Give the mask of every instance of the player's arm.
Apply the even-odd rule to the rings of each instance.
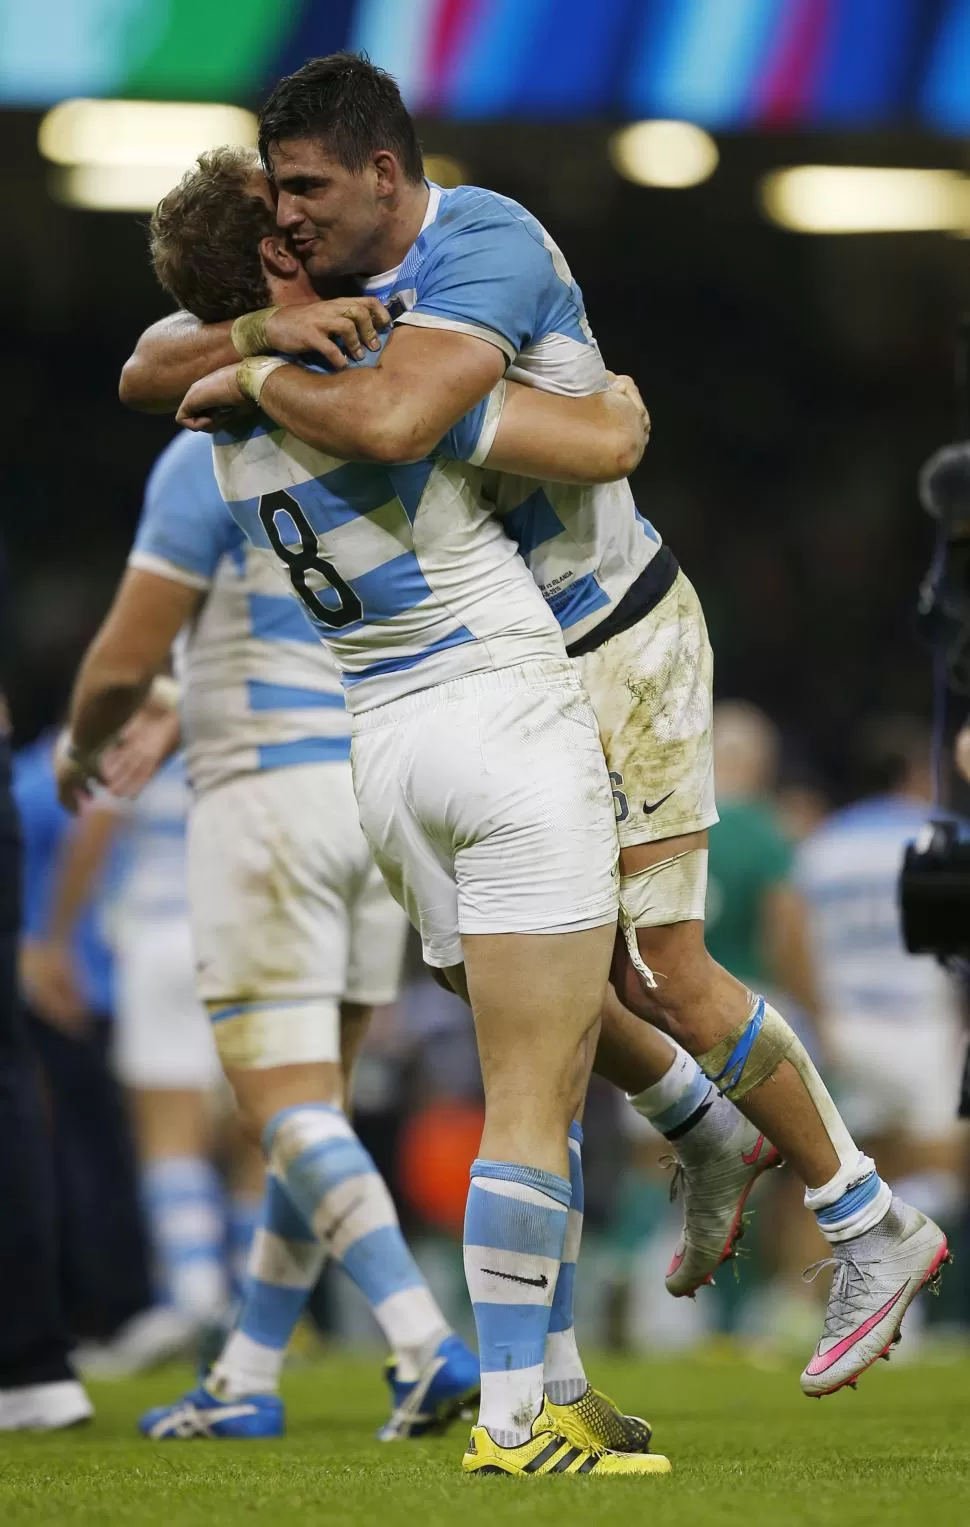
[[[161,575],[130,567],[123,577],[113,605],[82,661],[72,696],[68,734],[60,749],[56,767],[60,800],[73,811],[89,791],[91,781],[99,777],[98,762],[100,751],[114,738],[144,700],[153,679],[166,664],[173,641],[184,624],[192,617],[204,595],[200,589]]]
[[[651,418],[631,377],[619,377],[604,391],[583,397],[561,396],[514,383],[504,384],[505,393],[493,439],[481,460],[488,468],[549,481],[584,484],[608,482],[626,478],[639,464],[649,439]]]
[[[119,397],[123,404],[139,411],[174,413],[192,385],[220,368],[237,363],[245,356],[276,350],[289,354],[316,352],[338,371],[348,365],[348,354],[359,360],[366,348],[380,349],[377,331],[388,326],[391,318],[377,298],[358,296],[269,308],[245,315],[239,320],[207,324],[185,311],[170,314],[149,327],[140,337],[120,376]]]
[[[259,358],[223,369],[190,388],[177,415],[179,422],[193,429],[210,429],[219,410],[253,401],[277,423],[308,444],[342,460],[400,464],[425,458],[452,426],[491,391],[507,367],[503,350],[483,339],[454,331],[397,327],[385,346],[380,361],[372,367],[347,369],[335,375],[321,375],[277,359]]]
[[[240,358],[231,338],[232,322],[205,324],[187,312],[179,311],[162,318],[143,332],[122,371],[119,386],[119,399],[127,406],[143,412],[173,413],[191,385],[201,377]]]
[[[26,928],[19,951],[19,974],[22,987],[36,1013],[49,1024],[67,1035],[83,1032],[89,1017],[80,982],[72,941],[77,922],[88,903],[117,830],[118,812],[93,804],[62,837],[53,879],[51,899],[44,925]]]

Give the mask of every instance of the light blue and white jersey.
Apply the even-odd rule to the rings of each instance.
[[[606,389],[606,369],[585,313],[582,295],[560,250],[542,225],[515,201],[479,187],[461,187],[447,192],[433,186],[426,225],[398,270],[370,280],[365,289],[387,301],[397,298],[405,309],[396,322],[473,334],[497,346],[508,359],[507,378],[555,393],[583,395]],[[592,486],[564,485],[487,471],[481,489],[519,549],[571,644],[583,638],[608,616],[659,551],[662,537],[637,510],[628,481]],[[483,463],[494,440],[504,388],[500,387],[456,427],[441,446],[475,465]]]
[[[247,773],[304,763],[350,759],[350,729],[336,667],[297,602],[281,589],[277,569],[249,544],[227,511],[213,473],[211,441],[207,435],[183,432],[162,452],[149,478],[143,511],[129,565],[173,579],[208,595],[179,645],[177,666],[181,689],[181,718],[192,789],[200,792]]]
[[[124,868],[114,888],[113,926],[119,941],[143,935],[146,923],[188,918],[186,864],[186,828],[190,794],[183,756],[178,754],[168,760],[134,801],[124,803]]]
[[[306,445],[262,415],[246,433],[217,435],[214,452],[216,476],[233,514],[253,545],[272,552],[336,657],[351,712],[466,673],[563,653],[547,619],[538,611],[512,551],[519,550],[556,622],[574,643],[605,619],[656,555],[661,537],[637,511],[627,483],[583,488],[516,478],[482,468],[501,416],[501,385],[452,429],[428,460],[402,467],[344,463]],[[564,258],[542,227],[515,202],[472,186],[448,191],[432,186],[424,228],[399,268],[373,278],[365,287],[399,309],[395,321],[472,333],[497,346],[507,358],[510,378],[554,391],[583,394],[606,387],[605,368]],[[379,355],[369,352],[359,364],[375,365]]]
[[[836,813],[802,843],[797,860],[796,881],[809,907],[820,984],[825,1005],[835,1021],[885,1019],[911,1021],[954,1020],[958,1006],[953,983],[932,956],[910,956],[902,941],[897,889],[905,845],[913,840],[929,818],[928,807],[916,801],[888,796],[872,798]]]

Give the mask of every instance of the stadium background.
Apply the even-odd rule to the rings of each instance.
[[[164,142],[97,166],[42,150],[47,110],[70,98],[233,103],[252,110],[273,80],[312,54],[359,46],[398,76],[438,172],[518,197],[553,231],[568,257],[608,364],[636,376],[653,415],[653,440],[633,486],[700,590],[717,655],[717,694],[754,700],[782,728],[786,778],[819,784],[837,801],[851,792],[849,737],[859,719],[891,710],[928,712],[929,663],[912,630],[916,588],[931,554],[931,527],[916,505],[915,476],[924,457],[955,432],[951,350],[956,317],[967,303],[970,208],[970,0],[597,0],[327,0],[32,0],[0,9],[0,130],[6,207],[0,239],[4,537],[13,574],[13,652],[8,685],[17,741],[25,743],[60,716],[78,655],[100,618],[129,546],[146,471],[171,432],[168,422],[125,414],[116,401],[116,376],[138,330],[167,309],[148,266],[138,189],[178,176]],[[409,1134],[410,1212],[419,1225],[443,1216],[421,1197],[420,1176],[446,1139],[466,1138],[476,1099],[467,1028],[416,971],[400,1012],[383,1016],[358,1088],[376,1154],[388,1164],[399,1154],[401,1119],[444,1097],[443,1135]],[[657,1217],[656,1188],[632,1179],[630,1204],[614,1190],[631,1148],[603,1096],[602,1148],[589,1161],[591,1314],[600,1340],[625,1339],[624,1269],[642,1227]],[[928,212],[910,180],[892,192],[882,225],[863,233],[834,227],[822,233],[780,224],[765,177],[806,163],[947,172]],[[660,169],[621,163],[615,131],[635,120],[694,122],[712,136],[717,162],[677,185]]]

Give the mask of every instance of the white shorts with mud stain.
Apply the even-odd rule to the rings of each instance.
[[[594,651],[574,659],[594,708],[613,787],[620,848],[684,835],[710,827],[718,820],[714,793],[712,696],[713,656],[701,605],[690,581],[681,571],[663,600],[641,620]]]

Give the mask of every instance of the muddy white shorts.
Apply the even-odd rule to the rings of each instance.
[[[681,571],[665,596],[639,622],[574,661],[593,704],[613,787],[619,842],[622,847],[684,835],[710,827],[718,820],[714,792],[712,720],[713,655],[700,602],[690,582]]]
[[[226,1064],[263,1066],[335,1060],[339,1053],[339,1001],[378,1005],[394,1000],[399,990],[407,921],[391,898],[372,859],[359,824],[349,763],[328,761],[246,775],[199,795],[190,812],[188,838],[189,897],[196,950],[198,990],[213,1017],[220,1054]]]
[[[218,1085],[222,1075],[208,1017],[195,991],[192,940],[187,916],[166,916],[155,918],[119,918],[116,948],[116,1009],[113,1048],[114,1069],[123,1085],[143,1089],[180,1089],[206,1091]]]
[[[617,916],[617,845],[611,789],[592,709],[575,668],[567,661],[543,660],[455,679],[354,717],[353,770],[361,823],[388,886],[421,935],[425,962],[440,968],[461,963],[461,934],[573,932],[609,923]]]

